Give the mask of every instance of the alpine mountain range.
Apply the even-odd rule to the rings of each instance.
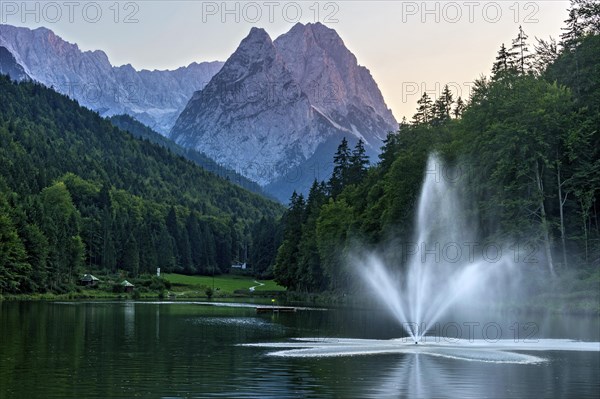
[[[264,190],[285,203],[293,191],[307,192],[314,179],[327,180],[333,170],[332,157],[344,136],[352,146],[361,139],[368,154],[374,162],[388,132],[397,130],[397,123],[368,69],[359,65],[355,56],[346,46],[336,31],[320,23],[299,24],[273,41],[264,29],[254,28],[224,63],[219,61],[195,63],[170,71],[135,70],[131,65],[113,67],[104,51],[81,51],[77,45],[65,41],[46,28],[29,29],[0,24],[0,73],[7,74],[14,80],[34,80],[69,96],[105,117],[127,114],[184,147],[203,153],[225,167],[236,171],[263,186]]]

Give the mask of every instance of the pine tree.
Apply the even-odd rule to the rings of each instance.
[[[319,184],[315,179],[309,193],[305,210],[305,222],[302,227],[300,243],[299,242],[298,266],[296,272],[297,289],[309,292],[321,291],[326,285],[317,243],[317,235],[316,231],[317,221],[322,206],[327,200],[326,189],[324,183]]]
[[[401,121],[399,124],[398,131],[401,131],[406,128],[410,126],[410,124],[407,119],[406,116],[403,116]],[[395,133],[393,132],[388,132],[391,133]]]
[[[101,249],[100,264],[103,269],[113,272],[116,272],[116,253],[114,239],[113,226],[112,203],[110,195],[110,189],[108,185],[104,184],[98,196],[98,204],[101,211],[101,222],[102,234]]]
[[[432,101],[425,91],[422,96],[417,102],[418,107],[417,108],[417,113],[413,117],[413,124],[418,125],[427,124],[431,121],[432,117]]]
[[[166,226],[163,223],[157,236],[157,241],[158,245],[157,250],[157,256],[158,260],[157,264],[163,272],[170,273],[176,271],[177,265],[177,259],[175,253],[175,244],[173,238],[170,234]]]
[[[179,251],[179,247],[182,240],[180,236],[178,221],[176,212],[174,207],[171,207],[168,213],[166,218],[165,223],[168,233],[172,239],[172,249],[175,260],[175,267],[174,271],[178,272],[182,272],[184,267]]]
[[[277,224],[275,219],[263,217],[258,223],[253,226],[251,235],[252,239],[252,244],[249,252],[249,256],[254,272],[257,277],[266,277],[273,278],[268,274],[273,272],[269,270],[273,265],[279,244]]]
[[[398,144],[400,140],[399,135],[401,134],[398,132],[389,132],[384,140],[384,144],[379,155],[380,161],[379,165],[384,172],[388,170],[395,159],[398,148]]]
[[[583,37],[587,34],[596,35],[600,34],[600,3],[594,0],[571,0],[571,5],[569,9],[569,16],[565,23],[566,27],[561,29],[565,32],[560,35],[561,40],[560,44],[563,48],[570,52],[575,49]]]
[[[452,112],[453,112],[453,117],[457,119],[461,117],[466,107],[466,105],[462,99],[461,97],[458,97],[454,108]]]
[[[198,221],[194,214],[190,213],[186,221],[186,231],[189,241],[190,261],[191,261],[189,269],[196,273],[201,271],[201,266],[204,260],[203,257],[203,239]]]
[[[24,292],[23,287],[28,279],[31,272],[31,266],[27,261],[27,254],[24,246],[11,219],[3,211],[0,215],[0,294],[6,293],[13,294]]]
[[[537,43],[534,47],[535,52],[532,58],[532,64],[531,66],[534,72],[540,77],[546,70],[548,66],[555,62],[559,55],[558,50],[557,44],[555,39],[551,38],[547,41],[542,39],[536,38]]]
[[[519,32],[516,38],[512,40],[512,45],[510,53],[510,57],[511,63],[516,69],[520,74],[525,74],[529,70],[530,66],[529,60],[531,57],[527,43],[528,36],[524,31],[520,25],[519,28]]]
[[[124,247],[123,262],[125,269],[130,272],[132,276],[137,277],[140,271],[140,256],[139,249],[136,238],[131,234]]]
[[[572,4],[576,5],[578,9],[578,12],[584,32],[588,35],[600,35],[600,3],[596,0],[572,0]]]
[[[356,184],[363,180],[366,175],[369,162],[369,158],[366,153],[362,139],[359,139],[356,145],[351,154],[350,159],[349,171],[347,181],[348,179],[348,183]],[[316,179],[313,185],[313,188],[316,183]]]
[[[184,274],[191,275],[195,274],[196,270],[193,263],[191,253],[191,246],[189,237],[188,232],[186,228],[181,228],[179,234],[179,241],[177,242],[178,252],[179,257],[178,261],[180,269]]]
[[[512,50],[507,50],[503,42],[502,44],[495,61],[492,67],[492,78],[500,78],[515,71],[515,61],[516,53]]]
[[[302,232],[302,227],[305,221],[305,202],[302,194],[298,195],[294,190],[290,200],[290,205],[287,211],[282,218],[282,222],[285,226],[283,243],[279,248],[274,269],[274,276],[276,281],[280,284],[291,289],[295,288],[297,284],[296,273],[298,266],[298,260],[299,244]]]
[[[203,273],[208,274],[213,274],[217,268],[217,245],[214,232],[210,225],[206,223],[201,224],[201,228],[203,232],[203,237],[205,237],[203,241],[204,247],[203,251],[204,257],[204,261],[203,263],[204,269]]]
[[[20,234],[28,256],[26,261],[32,266],[31,284],[30,282],[31,291],[35,291],[44,290],[47,284],[47,273],[48,243],[47,239],[36,224],[28,224],[24,226],[23,230]]]
[[[450,120],[450,116],[454,102],[453,96],[448,86],[446,84],[440,97],[435,101],[432,112],[433,115],[432,120],[432,125],[441,125]]]
[[[73,280],[73,274],[79,271],[83,254],[83,246],[79,233],[79,213],[74,205],[70,194],[66,186],[62,181],[44,189],[41,194],[41,199],[44,215],[40,225],[44,234],[48,239],[49,254],[48,258],[49,274],[51,287],[56,290],[64,290]]]
[[[334,167],[332,175],[329,182],[330,195],[335,198],[339,195],[348,183],[348,172],[350,168],[351,153],[346,138],[344,137],[334,156]]]
[[[571,49],[574,44],[582,37],[583,29],[579,21],[577,9],[572,7],[569,11],[569,15],[568,19],[564,21],[566,26],[566,27],[560,29],[565,32],[560,35],[561,39],[561,43],[564,48]]]

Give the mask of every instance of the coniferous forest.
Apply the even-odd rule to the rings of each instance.
[[[455,98],[447,86],[436,100],[425,93],[418,102],[418,108],[411,122],[403,120],[397,132],[389,133],[380,156],[369,169],[360,145],[352,150],[343,140],[334,158],[335,170],[329,182],[314,183],[307,198],[294,194],[283,218],[284,240],[278,251],[274,272],[277,281],[292,290],[307,292],[352,290],[353,283],[345,257],[358,243],[372,249],[387,242],[411,242],[415,211],[429,153],[437,152],[449,165],[459,168],[468,179],[466,196],[472,199],[471,210],[478,217],[481,240],[498,240],[529,245],[537,252],[542,273],[552,276],[568,274],[592,282],[593,290],[597,290],[600,261],[600,204],[597,200],[600,186],[600,5],[587,1],[574,1],[560,40],[532,40],[521,27],[512,43],[502,44],[489,77],[479,77],[469,99]]]
[[[259,221],[273,221],[282,213],[280,205],[243,189],[205,170],[188,160],[146,140],[137,139],[66,97],[42,85],[26,82],[17,84],[0,75],[0,276],[0,294],[15,294],[51,291],[59,293],[71,290],[83,272],[100,270],[110,273],[122,271],[133,277],[146,273],[155,273],[158,266],[164,271],[191,274],[215,274],[228,271],[233,262],[242,260],[251,244],[251,233]]]
[[[131,133],[134,137],[149,141],[168,149],[175,154],[182,156],[197,164],[206,170],[238,185],[248,190],[265,196],[267,195],[258,184],[246,178],[240,174],[217,163],[205,155],[192,149],[182,147],[178,145],[173,141],[161,135],[132,117],[125,114],[123,115],[116,115],[110,118],[112,124],[125,131]]]

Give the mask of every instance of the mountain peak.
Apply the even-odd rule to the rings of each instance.
[[[247,36],[242,40],[237,48],[234,52],[227,60],[218,74],[219,78],[221,84],[231,84],[247,75],[247,71],[251,70],[255,71],[268,69],[275,61],[277,57],[276,51],[272,39],[265,30],[261,28],[253,27]],[[210,90],[212,88],[206,87]]]
[[[303,162],[329,160],[342,137],[346,136],[350,142],[365,141],[369,154],[375,157],[387,132],[395,129],[397,124],[387,107],[376,84],[366,69],[358,65],[356,58],[346,47],[336,31],[320,23],[308,24],[299,23],[273,41],[263,29],[253,28],[205,89],[195,94],[171,131],[171,137],[180,144],[208,154],[219,162],[241,171],[241,173],[263,185],[282,179],[295,168],[308,168]],[[332,172],[323,170],[320,179]],[[312,184],[312,176],[305,176]],[[287,181],[288,186],[295,184]]]
[[[247,60],[259,60],[263,59],[266,53],[274,53],[273,42],[271,38],[265,30],[261,28],[253,27],[247,36],[243,39],[234,53],[230,57],[226,63],[236,59],[243,58],[242,62],[247,62]]]
[[[319,22],[314,23],[305,23],[307,24],[298,23],[293,26],[291,30],[281,36],[312,35],[316,37],[322,38],[326,37],[332,39],[336,39],[343,43],[343,42],[336,30],[329,27]]]
[[[247,42],[263,42],[272,43],[272,40],[268,33],[262,28],[254,27],[252,27],[248,35],[247,35],[245,39],[243,39],[242,43]]]
[[[31,30],[35,33],[44,34],[51,36],[56,36],[54,32],[51,30],[43,26]]]

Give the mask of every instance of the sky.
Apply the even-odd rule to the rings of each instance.
[[[538,38],[558,37],[567,15],[568,1],[372,1],[360,0],[338,1],[175,1],[155,0],[121,1],[0,1],[0,22],[33,28],[44,25],[69,42],[77,43],[82,50],[104,50],[113,65],[131,64],[137,69],[173,69],[195,62],[219,60],[226,61],[253,26],[264,28],[273,39],[289,30],[296,23],[320,22],[336,30],[361,64],[369,69],[383,94],[384,98],[398,120],[405,116],[410,120],[416,108],[416,102],[424,91],[435,98],[447,83],[457,96],[468,98],[472,82],[482,75],[488,75],[500,44],[505,43],[508,47],[521,25],[533,43]]]

